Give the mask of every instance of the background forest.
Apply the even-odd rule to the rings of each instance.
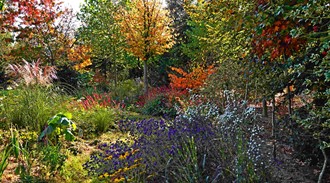
[[[85,0],[78,13],[64,6],[61,0],[0,0],[0,177],[3,182],[185,182],[193,183],[240,182],[330,182],[329,162],[330,150],[330,4],[327,0],[163,0]]]

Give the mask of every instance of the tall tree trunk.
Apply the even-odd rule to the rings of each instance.
[[[146,96],[148,93],[148,85],[147,70],[147,60],[148,59],[144,60],[144,92]]]
[[[248,80],[247,79],[245,89],[245,93],[244,100],[247,101],[248,100],[249,90],[248,84]]]
[[[275,113],[276,109],[275,106],[276,108],[275,101],[275,95],[273,95],[272,100],[272,131],[273,147],[273,157],[275,161],[276,157],[276,139],[277,141],[276,134],[276,121],[275,117],[276,119]]]
[[[103,66],[103,75],[105,80],[107,80],[107,66],[109,62],[107,57],[106,59],[104,59],[102,64]]]
[[[262,109],[263,107],[262,116],[264,117],[268,117],[268,112],[267,101],[265,96],[263,96],[262,101]]]
[[[319,148],[321,149],[324,159],[324,161],[323,166],[318,178],[318,183],[321,183],[322,182],[322,178],[326,169],[327,165],[328,158],[326,152],[325,153],[325,148],[323,147]]]
[[[288,93],[287,92],[288,100],[288,111],[290,118],[292,113],[292,108],[291,93],[290,87],[289,83],[287,87]]]
[[[293,133],[293,126],[291,118],[292,112],[292,102],[291,97],[292,99],[291,94],[290,85],[289,83],[287,87],[288,93],[287,92],[288,106],[288,111],[289,119],[288,117],[289,121],[288,119],[289,126],[289,130],[291,136]],[[293,137],[292,139],[294,139]]]

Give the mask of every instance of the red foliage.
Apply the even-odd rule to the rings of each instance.
[[[172,101],[172,100],[185,95],[187,94],[186,91],[182,91],[178,90],[165,86],[160,86],[162,87],[156,87],[152,88],[148,91],[148,95],[146,96],[144,95],[140,96],[138,101],[136,104],[137,106],[142,107],[143,107],[146,102],[150,100],[152,100],[161,95],[167,98],[169,100],[167,101]]]
[[[324,57],[327,55],[327,51],[324,51],[320,54]]]
[[[104,74],[101,73],[100,70],[96,70],[96,71],[93,77],[93,82],[99,84],[104,84],[102,83],[107,84],[109,84],[108,80],[107,82],[105,75],[104,77]]]
[[[75,22],[73,11],[67,8],[61,6],[62,2],[57,0],[8,0],[6,9],[1,12],[0,21],[0,32],[10,32],[15,33],[15,39],[11,40],[18,43],[6,56],[12,57],[12,60],[19,60],[23,58],[29,61],[41,58],[43,62],[47,62],[53,65],[63,64],[68,61],[75,62],[76,69],[80,69],[91,64],[89,57],[87,55],[89,48],[85,46],[75,46],[76,42],[74,38],[74,20]]]
[[[81,101],[82,107],[86,110],[88,110],[97,107],[110,107],[119,109],[123,109],[126,107],[124,103],[119,102],[115,100],[112,100],[110,95],[106,93],[102,94],[94,93],[92,94],[87,96]]]
[[[15,31],[20,30],[23,24],[25,30],[31,30],[36,28],[44,24],[53,23],[57,17],[59,17],[63,12],[59,9],[62,2],[58,2],[54,0],[41,0],[43,1],[37,0],[9,0],[8,4],[10,5],[3,14],[3,28],[7,28],[7,29]],[[16,18],[19,17],[19,20]]]
[[[305,43],[305,40],[291,37],[289,33],[290,28],[294,26],[294,23],[291,22],[286,20],[281,19],[276,21],[271,25],[264,28],[261,35],[260,36],[256,36],[253,42],[252,42],[254,47],[254,51],[257,55],[260,58],[267,53],[271,54],[270,55],[270,60],[272,61],[281,56],[284,56],[289,57],[295,52],[299,51],[304,43]]]

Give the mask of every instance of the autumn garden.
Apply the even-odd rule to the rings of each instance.
[[[83,182],[140,183],[145,182],[162,183],[261,183],[330,182],[330,3],[326,0],[118,0],[84,0],[78,12],[68,7],[60,0],[0,0],[0,182]]]

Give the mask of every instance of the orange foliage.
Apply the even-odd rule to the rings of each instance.
[[[78,71],[83,69],[88,66],[92,65],[92,63],[90,59],[90,55],[89,53],[91,52],[91,48],[87,46],[81,45],[77,46],[76,46],[68,50],[68,58],[69,60],[74,62],[78,62],[74,67],[74,69]]]
[[[170,86],[174,89],[181,90],[192,89],[196,89],[203,85],[208,76],[215,72],[214,65],[210,66],[206,69],[204,69],[201,67],[194,68],[192,72],[188,73],[183,70],[184,69],[179,68],[171,67],[172,70],[176,72],[182,76],[178,76],[174,74],[168,74],[168,75],[170,79]]]

